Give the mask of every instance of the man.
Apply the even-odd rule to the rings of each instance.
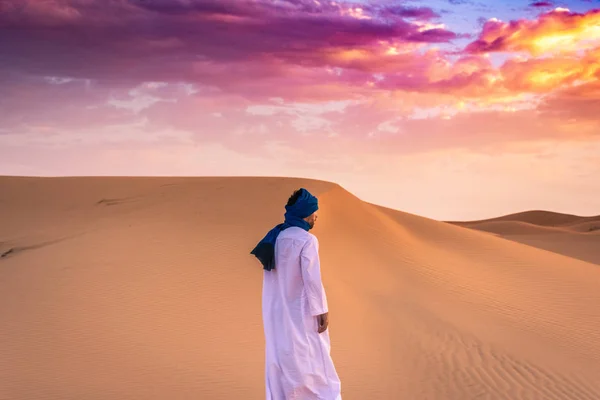
[[[263,264],[263,282],[262,305],[266,350],[266,364],[265,375],[267,400],[341,400],[341,384],[330,354],[328,306],[320,272],[319,245],[317,238],[310,232],[317,220],[318,200],[303,188],[294,192],[286,204],[285,222],[272,229],[252,252]]]

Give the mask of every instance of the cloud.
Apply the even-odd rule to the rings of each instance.
[[[453,5],[474,4],[475,2],[471,0],[448,0],[449,3]]]
[[[537,2],[532,2],[530,5],[530,7],[539,8],[551,7],[553,5],[551,2],[547,1],[535,1]]]
[[[53,0],[48,2],[4,1],[5,12],[0,17],[0,50],[10,62],[0,62],[0,72],[52,76],[56,79],[84,79],[113,87],[125,93],[146,82],[182,82],[188,85],[210,85],[226,93],[235,93],[257,101],[278,97],[293,101],[320,101],[349,99],[351,93],[362,97],[374,90],[392,90],[448,93],[465,97],[506,96],[510,90],[547,91],[595,74],[591,66],[580,73],[575,72],[577,59],[548,62],[526,63],[514,58],[501,68],[494,67],[485,56],[489,49],[517,49],[527,46],[513,37],[531,38],[532,43],[553,43],[551,33],[564,34],[564,26],[571,26],[570,41],[589,45],[594,36],[580,36],[593,31],[594,13],[580,14],[554,10],[533,21],[523,20],[506,23],[489,19],[477,40],[469,45],[467,54],[454,54],[431,45],[435,42],[447,42],[459,36],[432,20],[439,15],[429,8],[316,1],[221,1],[211,0],[167,1],[113,0],[101,4],[93,0]],[[114,106],[139,110],[158,100],[150,94],[130,93],[112,101]],[[542,65],[561,68],[555,72],[539,71]]]
[[[550,96],[546,97],[539,107],[539,111],[545,116],[551,117],[565,121],[569,121],[580,124],[581,128],[591,134],[599,134],[598,127],[598,110],[600,110],[600,82],[597,80],[589,83],[566,88],[557,92]]]
[[[459,146],[481,149],[493,145],[524,140],[561,137],[572,128],[581,136],[595,136],[594,108],[599,104],[593,84],[600,76],[600,50],[593,46],[595,12],[580,14],[557,10],[541,15],[537,19],[505,22],[488,19],[479,36],[482,46],[471,44],[468,52],[453,52],[432,42],[457,36],[435,20],[439,15],[429,8],[318,1],[199,1],[54,0],[45,2],[3,1],[0,16],[0,53],[9,55],[0,60],[0,112],[0,133],[80,132],[85,135],[106,134],[104,127],[116,127],[117,136],[130,128],[153,137],[163,131],[186,132],[192,143],[219,144],[236,151],[258,154],[266,142],[278,140],[308,149],[314,140],[321,140],[321,148],[337,152],[346,145],[367,141],[368,145],[403,152]],[[523,53],[532,46],[553,44],[551,38],[577,45],[577,51],[545,53],[538,57]],[[495,48],[509,53],[501,64],[484,49]]]
[[[35,77],[18,74],[5,75],[5,81],[0,83],[2,94],[0,98],[0,126],[7,131],[26,131],[30,129],[42,129],[46,127],[65,129],[78,129],[101,123],[105,125],[127,123],[131,118],[129,111],[108,106],[106,102],[111,93],[118,93],[116,89],[84,79],[68,79],[52,77]]]
[[[568,86],[576,85],[597,80],[600,72],[600,62],[598,58],[599,51],[590,51],[579,57],[567,56],[559,56],[550,58],[530,59],[520,60],[516,59],[508,60],[501,68],[504,84],[510,91],[543,92],[548,92]]]
[[[405,18],[415,18],[419,20],[429,20],[434,19],[439,17],[440,15],[435,12],[430,8],[426,7],[414,7],[392,6],[384,7],[381,13],[384,15],[389,14],[399,16]]]
[[[230,63],[247,64],[257,62],[266,67],[264,74],[273,74],[285,64],[298,65],[326,66],[331,63],[333,55],[356,49],[367,49],[383,41],[424,43],[447,42],[458,36],[454,33],[442,28],[423,29],[422,24],[408,21],[404,17],[431,19],[437,15],[429,8],[360,8],[355,4],[344,2],[241,0],[192,0],[186,1],[142,0],[57,0],[47,1],[9,0],[3,2],[3,11],[0,15],[0,51],[11,64],[1,63],[0,68],[35,73],[130,82],[138,80],[153,81],[168,81],[177,78],[193,82],[208,81],[216,69],[215,63],[231,69]],[[357,18],[358,9],[369,19]]]
[[[534,20],[528,20],[524,19],[506,22],[495,19],[490,19],[484,24],[483,29],[477,40],[469,44],[465,50],[471,53],[516,52],[524,52],[536,56],[544,54],[553,54],[579,51],[592,49],[600,45],[600,8],[581,13],[572,12],[567,9],[557,8],[549,12],[541,14],[539,18]]]

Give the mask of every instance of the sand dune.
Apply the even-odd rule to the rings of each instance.
[[[600,264],[600,216],[585,217],[542,211],[530,211],[487,220],[467,222],[449,222],[455,225],[491,233],[504,238],[585,261]]]
[[[458,225],[472,225],[484,223],[503,221],[519,222],[548,227],[568,227],[585,223],[598,223],[600,226],[600,215],[596,216],[585,217],[568,214],[537,210],[536,210],[517,213],[484,220],[474,221],[467,221],[453,222]]]
[[[0,255],[0,313],[0,399],[263,399],[263,336],[260,311],[261,267],[248,253],[265,232],[281,219],[285,202],[292,190],[303,185],[320,197],[321,211],[315,233],[320,238],[323,276],[330,303],[332,351],[342,382],[344,399],[600,399],[600,268],[596,265],[473,230],[367,204],[333,183],[279,178],[0,178]]]
[[[514,235],[535,234],[542,235],[549,234],[570,233],[569,229],[565,227],[558,227],[538,225],[521,221],[486,221],[469,224],[462,224],[462,226],[500,235]]]

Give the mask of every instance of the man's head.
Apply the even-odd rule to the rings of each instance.
[[[317,198],[311,195],[307,190],[302,188],[303,189],[295,190],[288,200],[286,207],[287,210],[292,212],[308,223],[311,229],[313,228],[318,217],[318,202]]]
[[[315,227],[314,226],[318,218],[318,211],[316,211],[308,217],[304,219],[304,220],[308,222],[311,229]]]

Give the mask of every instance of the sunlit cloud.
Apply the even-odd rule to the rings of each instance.
[[[467,51],[475,53],[500,52],[526,52],[535,56],[546,54],[572,53],[597,48],[600,44],[600,10],[592,10],[584,14],[572,12],[568,9],[558,7],[551,11],[543,14],[538,19],[532,20],[523,19],[509,22],[505,22],[495,19],[491,19],[486,22],[478,39],[467,46]]]

